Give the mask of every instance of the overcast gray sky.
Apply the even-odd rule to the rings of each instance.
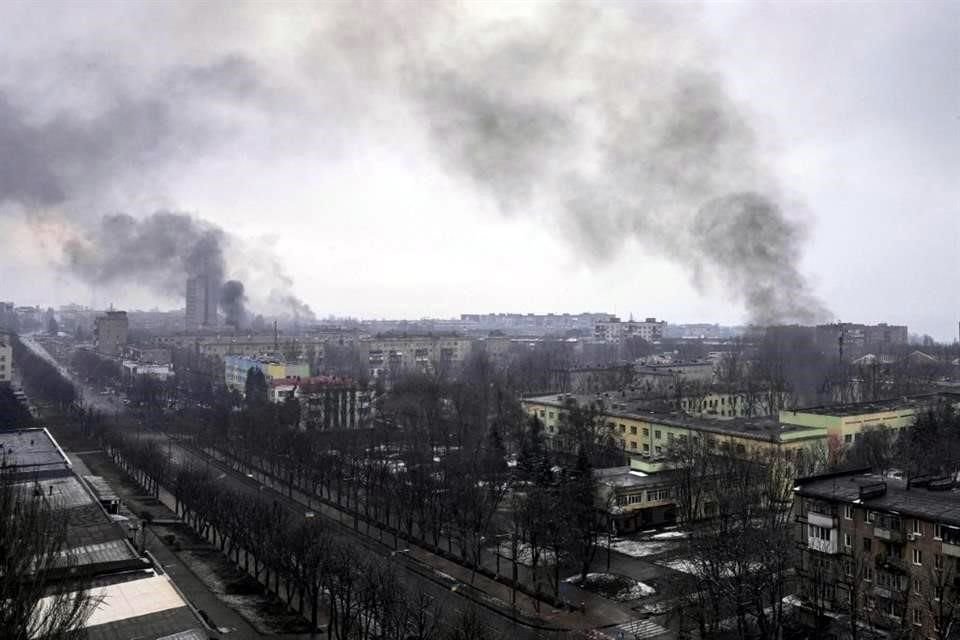
[[[267,292],[283,283],[322,314],[386,317],[449,316],[463,312],[603,310],[682,321],[744,322],[752,317],[815,319],[907,323],[912,331],[952,339],[960,316],[960,2],[729,2],[700,5],[495,3],[67,3],[5,2],[0,10],[0,298],[23,304],[85,303],[173,307],[183,302],[133,276],[93,279],[71,267],[64,247],[80,241],[95,250],[101,216],[122,212],[141,219],[158,210],[186,212],[226,230],[228,275],[244,279],[254,307],[269,308]]]

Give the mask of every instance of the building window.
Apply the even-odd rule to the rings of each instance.
[[[913,521],[913,533],[919,536],[923,536],[922,521],[915,519]]]
[[[549,413],[549,417],[550,419],[554,419],[555,417],[555,412],[551,411]]]
[[[850,534],[844,532],[843,537],[843,541],[844,547],[848,548],[852,546],[852,540]]]
[[[645,427],[642,430],[642,435],[645,437],[649,437],[649,429]]]
[[[653,490],[647,491],[647,500],[652,502],[655,501],[663,501],[671,499],[671,491],[668,489],[660,489],[658,490]]]
[[[934,535],[933,533],[934,538],[938,540],[942,539],[943,535],[942,528],[939,523],[935,523],[934,526]]]
[[[943,556],[940,554],[934,554],[935,564],[935,570],[942,571],[944,567]]]
[[[872,547],[872,539],[868,537],[864,537],[863,540],[863,550],[866,551],[870,551]]]
[[[922,566],[922,551],[918,549],[912,549],[913,560],[913,564],[918,566]]]
[[[631,434],[633,435],[637,435],[637,427],[635,426],[631,426],[630,429]]]
[[[619,424],[620,432],[621,433],[625,433],[626,430],[624,425],[622,423],[620,426]]]
[[[848,560],[844,560],[843,563],[844,571],[846,576],[854,576],[854,565],[852,561]]]
[[[869,565],[864,565],[864,580],[868,582],[872,582],[874,575],[874,571],[873,567]]]
[[[922,595],[922,580],[918,577],[914,577],[912,581],[913,583],[913,590],[914,594],[918,595]]]
[[[878,515],[877,512],[873,511],[868,511],[867,514],[866,518],[867,522],[871,523],[875,523],[877,520]]]
[[[643,447],[644,452],[645,452],[649,453],[650,449],[650,445],[644,442]]]
[[[660,446],[656,446],[655,449],[655,453],[658,455],[662,454],[662,447]]]
[[[636,441],[632,440],[630,442],[630,448],[634,450],[638,449],[637,448],[637,444]]]
[[[852,434],[846,434],[844,437],[844,442],[850,444],[848,443],[852,443]]]
[[[853,520],[853,515],[854,509],[852,505],[844,505],[844,518],[849,520]]]
[[[922,611],[918,608],[913,608],[912,612],[913,625],[922,625]]]
[[[661,439],[661,430],[655,430],[654,435],[655,439]]]
[[[830,541],[830,529],[814,525],[810,525],[809,537],[825,541]]]

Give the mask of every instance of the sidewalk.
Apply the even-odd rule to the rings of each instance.
[[[160,540],[156,533],[148,528],[146,547],[189,602],[207,616],[207,622],[218,629],[210,632],[211,637],[229,640],[259,640],[263,638],[275,638],[279,640],[297,640],[327,637],[322,632],[314,636],[309,634],[263,634],[248,621],[219,598],[190,568],[183,560]],[[125,477],[122,471],[115,467],[101,451],[78,453],[66,452],[79,475],[91,474],[83,458],[93,457],[96,475],[102,475],[130,512],[135,515],[147,510],[157,520],[176,519],[176,515],[163,504],[151,499],[144,500],[141,490]]]

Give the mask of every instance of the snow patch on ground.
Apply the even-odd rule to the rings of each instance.
[[[691,560],[685,559],[678,559],[665,562],[659,562],[658,564],[664,567],[692,575],[698,575],[703,572],[701,568]],[[720,577],[725,578],[729,578],[734,576],[736,567],[732,565],[723,568],[720,572]],[[750,566],[750,572],[759,571],[763,568],[759,564]]]
[[[683,539],[689,537],[689,532],[681,531],[667,531],[665,532],[659,533],[650,537],[656,540]]]
[[[641,557],[660,554],[672,549],[673,545],[665,541],[637,540],[621,539],[615,538],[610,541],[609,546],[611,550],[633,557]],[[607,547],[607,540],[601,538],[599,546]]]
[[[644,583],[622,575],[606,573],[587,573],[585,581],[581,581],[581,575],[577,575],[566,578],[564,582],[577,586],[585,590],[619,602],[625,602],[635,600],[655,593],[655,589]]]

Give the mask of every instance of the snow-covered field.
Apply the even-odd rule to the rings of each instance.
[[[638,599],[655,593],[655,589],[644,583],[622,575],[603,573],[587,573],[585,582],[581,582],[580,574],[566,578],[564,582],[577,586],[586,590],[619,602],[624,602]]]

